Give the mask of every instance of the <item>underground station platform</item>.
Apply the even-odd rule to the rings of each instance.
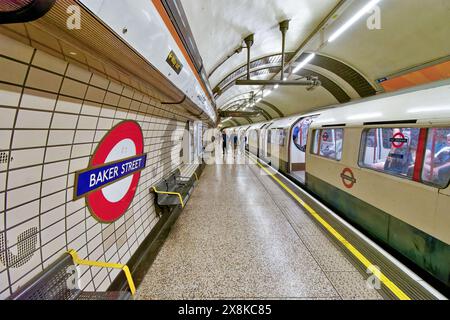
[[[108,304],[137,317],[137,307],[184,319],[281,317],[283,312],[306,315],[306,307],[317,313],[366,315],[381,309],[380,316],[392,315],[390,307],[401,306],[412,313],[426,304],[446,306],[450,289],[450,0],[77,0],[0,0],[0,304],[19,311],[31,309],[16,307],[23,301],[37,301],[36,306],[54,305],[56,301],[73,304]],[[364,313],[353,311],[360,304]]]

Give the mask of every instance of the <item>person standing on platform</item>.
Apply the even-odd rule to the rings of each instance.
[[[227,146],[227,136],[225,132],[222,133],[223,147],[223,152],[224,156],[226,154]]]

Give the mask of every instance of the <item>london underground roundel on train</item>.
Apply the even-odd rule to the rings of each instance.
[[[75,176],[74,199],[75,200],[85,197],[87,206],[94,217],[101,222],[106,223],[112,223],[121,217],[128,209],[132,202],[136,192],[141,174],[146,165],[147,156],[143,154],[144,148],[143,134],[141,128],[137,122],[131,121],[124,121],[119,124],[109,131],[99,144],[90,161],[89,167],[83,171],[77,172]]]

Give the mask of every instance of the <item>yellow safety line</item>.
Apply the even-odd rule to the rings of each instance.
[[[199,180],[198,176],[196,172],[194,172],[194,174],[196,178],[197,181],[199,181]]]
[[[125,274],[131,293],[134,297],[136,290],[133,279],[132,278],[131,273],[127,265],[118,264],[114,263],[110,263],[94,261],[83,260],[79,258],[78,253],[74,250],[69,250],[68,252],[72,257],[73,260],[75,264],[89,266],[104,268],[106,268],[121,269]]]
[[[179,198],[180,202],[182,206],[183,209],[185,206],[184,202],[180,193],[173,192],[159,191],[155,188],[157,187],[152,187],[152,189],[156,192],[154,193],[162,194],[173,195],[177,195]]]
[[[250,157],[252,160],[268,174],[282,187],[301,205],[324,227],[341,243],[370,271],[387,287],[401,300],[410,300],[412,299],[399,288],[388,278],[381,272],[360,252],[351,244],[337,231],[329,224],[313,209],[306,203],[294,192],[281,181],[273,174],[267,170],[264,166]]]

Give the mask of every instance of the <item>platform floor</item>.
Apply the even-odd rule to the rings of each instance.
[[[226,165],[208,165],[191,199],[174,226],[138,291],[138,299],[348,299],[383,299],[377,291],[368,288],[363,277],[323,230],[301,208],[255,165]]]

